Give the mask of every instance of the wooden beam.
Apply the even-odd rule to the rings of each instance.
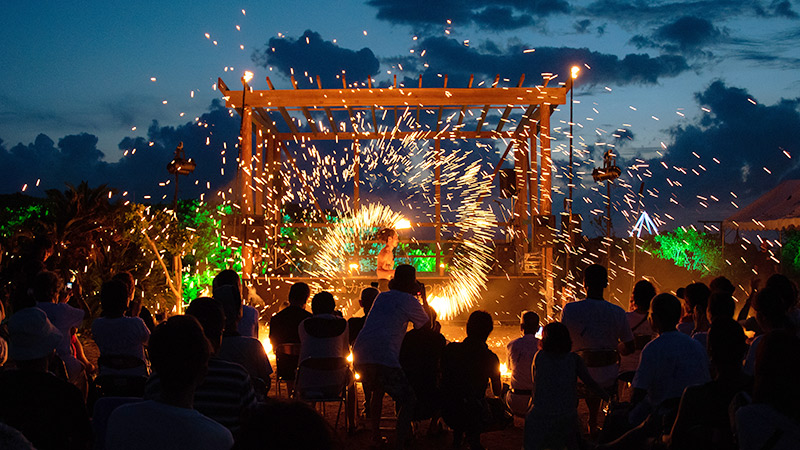
[[[482,110],[481,115],[478,121],[477,125],[476,132],[480,135],[482,127],[487,116],[489,110],[491,106],[491,102],[484,102],[485,104]],[[497,86],[499,79],[499,73],[492,84],[492,88],[495,88]]]
[[[495,131],[498,132],[502,131],[505,124],[508,120],[508,118],[513,108],[513,105],[507,105],[498,123],[497,127]],[[525,78],[525,74],[522,74],[518,83],[518,88],[522,87]]]
[[[399,140],[409,137],[417,139],[450,139],[454,140],[459,139],[511,139],[518,133],[510,131],[506,131],[499,133],[492,131],[484,131],[480,135],[473,131],[460,131],[453,129],[446,129],[438,132],[434,131],[402,131],[395,129],[378,132],[359,132],[355,133],[351,132],[327,133],[322,132],[315,136],[311,133],[307,132],[289,133],[277,133],[278,138],[282,140],[335,140],[350,140],[354,139],[367,140]]]
[[[312,134],[316,135],[319,131],[315,121],[311,115],[307,107],[301,107],[302,112],[306,119],[309,126],[312,131]],[[293,75],[291,77],[291,81],[294,88],[296,91],[298,88],[297,83]]]
[[[467,105],[463,105],[465,106],[462,106],[459,114],[459,118],[457,124],[455,128],[459,130],[461,126],[465,117],[465,113],[467,108]],[[470,74],[470,79],[468,84],[468,88],[472,88],[473,83],[474,79],[474,74]]]
[[[292,132],[295,133],[299,132],[299,131],[293,121],[286,108],[278,106],[278,109],[287,125]],[[270,89],[274,91],[274,87],[269,77],[266,77],[266,80]],[[301,91],[293,91],[296,92],[303,92]],[[288,92],[293,92],[292,90]],[[254,92],[253,94],[258,94]]]
[[[299,107],[320,108],[329,107],[333,108],[358,107],[368,108],[373,105],[379,107],[441,107],[460,108],[465,105],[474,107],[489,106],[523,105],[548,103],[553,104],[566,104],[566,88],[525,87],[527,88],[409,88],[395,88],[323,89],[281,90],[252,91],[247,94],[248,107],[279,108]],[[242,91],[224,91],[227,107],[242,107]]]

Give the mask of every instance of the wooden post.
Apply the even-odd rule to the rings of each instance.
[[[360,143],[357,139],[353,141],[353,151],[354,155],[353,170],[353,181],[354,185],[353,206],[353,214],[359,209],[360,205],[360,177],[359,179],[360,171]]]
[[[541,107],[540,130],[541,158],[541,177],[542,181],[541,190],[542,201],[541,202],[541,214],[548,216],[552,214],[552,164],[550,134],[551,133],[550,122],[550,105],[546,103]],[[553,263],[553,250],[552,246],[548,245],[543,248],[542,262],[545,286],[546,313],[548,321],[554,318],[553,302],[554,296]]]
[[[442,277],[444,274],[444,269],[443,267],[441,235],[442,230],[441,203],[441,141],[438,139],[435,140],[435,179],[434,183],[435,191],[435,211],[436,233],[436,250],[435,269]]]
[[[253,168],[252,161],[252,108],[245,105],[242,108],[242,120],[240,133],[239,160],[240,200],[240,209],[242,220],[243,233],[242,240],[242,276],[243,280],[249,280],[252,273],[252,249],[249,240],[248,231],[249,221],[253,214],[252,173]]]
[[[275,212],[277,200],[276,189],[275,169],[274,164],[276,151],[275,140],[275,136],[265,136],[264,151],[265,168],[264,181],[264,188],[266,195],[266,201],[264,215],[265,232],[267,240],[268,256],[269,258],[268,269],[277,269],[275,251],[278,236],[275,233],[275,222],[276,216]]]
[[[514,139],[514,154],[517,196],[514,209],[515,221],[514,233],[516,270],[517,275],[523,275],[524,257],[528,247],[529,235],[527,232],[529,219],[528,214],[528,195],[527,182],[528,174],[527,143],[527,139]]]

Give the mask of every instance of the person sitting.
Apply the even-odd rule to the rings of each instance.
[[[210,345],[199,322],[192,316],[174,316],[156,327],[149,340],[149,353],[154,375],[159,378],[160,394],[156,399],[119,406],[110,414],[106,434],[106,448],[118,450],[172,450],[182,448],[217,450],[230,449],[234,443],[232,434],[228,429],[193,408],[196,388],[200,385],[208,369]]]
[[[603,293],[608,284],[608,276],[606,268],[600,265],[594,264],[587,267],[584,272],[584,286],[586,293],[586,299],[564,305],[561,322],[568,328],[576,351],[584,360],[590,374],[595,381],[610,392],[616,391],[617,377],[619,373],[618,354],[631,354],[635,349],[634,338],[624,310],[620,307],[604,300]],[[589,410],[588,427],[591,434],[597,433],[597,424],[601,400],[590,390],[586,390],[579,387]]]
[[[430,419],[429,434],[439,432],[438,419],[441,414],[441,394],[440,389],[441,367],[441,355],[447,343],[445,338],[441,333],[441,324],[436,320],[437,314],[434,309],[429,306],[424,308],[431,319],[421,328],[409,330],[404,337],[400,350],[399,359],[404,373],[416,395],[417,401],[413,417],[414,421]]]
[[[362,290],[359,300],[359,304],[365,314],[361,317],[352,317],[348,319],[349,337],[350,345],[353,345],[359,333],[363,327],[363,325],[375,299],[380,292],[376,287],[368,287]]]
[[[306,319],[301,322],[298,329],[301,343],[298,373],[295,388],[300,395],[306,397],[332,397],[341,394],[341,389],[352,380],[352,376],[346,359],[349,354],[349,337],[347,321],[335,312],[335,300],[331,292],[323,291],[314,295],[311,302],[312,317]]]
[[[544,326],[541,344],[542,349],[535,354],[532,365],[534,391],[532,408],[526,416],[524,432],[524,449],[529,450],[540,450],[556,448],[578,449],[579,421],[577,409],[577,380],[580,379],[586,387],[594,391],[597,397],[608,401],[609,395],[590,375],[581,357],[571,351],[572,343],[569,331],[563,323],[554,322]]]
[[[155,323],[152,315],[148,308],[142,305],[142,298],[135,295],[135,281],[131,273],[126,271],[116,273],[112,279],[121,282],[126,286],[128,295],[128,308],[126,311],[125,315],[129,317],[138,317],[144,322],[150,332],[152,332],[155,328]]]
[[[85,315],[83,310],[68,305],[61,300],[66,300],[66,296],[59,296],[61,282],[57,274],[47,271],[43,271],[36,276],[33,293],[36,301],[36,306],[46,313],[50,322],[62,333],[62,339],[56,349],[56,353],[62,360],[66,368],[69,381],[77,386],[85,395],[88,391],[88,383],[86,371],[84,365],[78,360],[72,347],[71,336],[82,323]]]
[[[417,281],[415,267],[408,265],[401,265],[396,269],[394,277],[389,284],[389,291],[380,293],[376,298],[362,329],[353,346],[355,368],[360,375],[365,391],[373,394],[370,407],[373,444],[379,445],[382,441],[380,433],[380,423],[382,404],[384,393],[388,393],[394,400],[398,408],[396,432],[398,446],[404,445],[412,436],[411,424],[416,403],[416,397],[402,369],[399,359],[399,354],[406,331],[410,321],[416,329],[424,326],[431,320],[422,305],[427,305],[425,286]],[[415,297],[420,294],[423,304]]]
[[[34,306],[17,311],[8,321],[9,343],[9,359],[16,369],[5,368],[0,374],[0,421],[20,431],[38,450],[77,449],[89,449],[91,442],[91,430],[89,418],[81,392],[76,386],[56,377],[48,371],[48,360],[63,340],[63,335],[48,319],[45,312]]]
[[[661,436],[671,429],[683,391],[686,387],[710,381],[708,361],[705,351],[697,341],[676,329],[681,316],[681,302],[671,294],[661,293],[651,301],[650,318],[653,329],[660,335],[645,346],[641,353],[640,362],[632,383],[634,389],[631,401],[632,410],[629,416],[630,423],[634,428],[615,441],[600,447],[611,449],[639,449],[647,439]]]
[[[311,302],[312,316],[302,321],[298,328],[301,346],[300,357],[300,364],[307,358],[330,357],[347,357],[349,353],[349,334],[347,321],[335,313],[335,300],[331,292],[323,291],[314,295]]]
[[[212,283],[213,298],[220,302],[225,313],[225,328],[220,347],[215,356],[223,360],[233,362],[242,366],[247,370],[259,399],[265,398],[270,388],[270,376],[273,371],[263,346],[257,339],[239,334],[238,325],[242,312],[242,300],[239,289],[239,277],[237,273],[231,270],[222,270],[214,279]]]
[[[442,382],[443,408],[442,415],[447,425],[453,429],[453,447],[458,448],[465,436],[470,449],[483,449],[479,436],[488,424],[503,417],[487,417],[483,414],[489,407],[486,397],[487,386],[490,381],[494,396],[499,396],[502,390],[499,360],[496,354],[489,349],[486,342],[493,329],[492,317],[486,311],[474,311],[469,317],[466,326],[466,337],[463,342],[452,342],[447,345],[442,354]],[[501,400],[500,405],[500,411],[504,411]]]
[[[764,334],[757,336],[750,345],[745,361],[744,370],[746,374],[753,375],[755,371],[755,363],[759,346],[762,338],[767,333],[778,330],[785,330],[789,332],[794,332],[796,331],[790,318],[785,295],[779,288],[772,286],[767,286],[758,292],[753,303],[753,307],[756,313],[756,319],[760,328],[764,331]]]
[[[706,319],[708,323],[712,324],[717,320],[732,319],[735,311],[735,301],[728,292],[730,290],[718,290],[712,291],[709,298],[706,313]],[[705,348],[707,348],[707,339],[709,332],[697,332],[692,335],[692,338],[698,341]]]
[[[291,286],[288,299],[288,306],[277,313],[270,319],[269,328],[269,338],[274,349],[278,349],[279,345],[291,343],[296,344],[300,343],[298,328],[301,322],[313,314],[304,309],[310,295],[310,288],[306,283],[298,282]],[[293,391],[295,375],[299,360],[299,355],[286,354],[276,351],[276,376],[281,380],[285,381],[289,392]]]
[[[707,332],[708,328],[708,323],[705,312],[707,307],[709,297],[711,293],[710,289],[704,283],[698,282],[686,286],[685,291],[685,306],[687,314],[691,316],[691,321],[681,321],[676,329],[681,332],[690,336],[697,332]]]
[[[652,338],[654,334],[648,318],[648,314],[651,300],[655,297],[656,293],[655,287],[648,280],[640,280],[634,286],[630,303],[631,311],[626,312],[626,317],[634,337],[635,351],[628,355],[621,356],[619,375],[619,380],[625,383],[632,382],[636,369],[638,366],[641,352],[644,347]]]
[[[123,315],[128,307],[128,290],[125,284],[116,280],[111,280],[103,284],[100,293],[100,299],[102,310],[102,317],[95,319],[92,325],[92,335],[98,347],[100,354],[98,361],[100,375],[148,376],[146,363],[144,347],[150,337],[150,332],[142,319],[138,317],[127,317]]]
[[[800,379],[800,338],[785,330],[775,330],[764,335],[759,346],[755,369],[752,404],[741,407],[735,413],[735,430],[741,450],[791,450],[800,448],[800,387],[797,380]]]
[[[534,311],[524,311],[520,319],[520,326],[523,336],[513,340],[507,344],[507,366],[511,373],[510,390],[506,393],[505,400],[512,412],[518,416],[525,416],[531,407],[533,391],[532,366],[534,356],[539,349],[539,339],[535,336],[540,327],[540,318]]]
[[[212,298],[202,297],[192,301],[186,309],[186,315],[193,317],[199,322],[207,339],[211,346],[210,356],[208,359],[206,375],[194,391],[193,404],[196,410],[227,428],[235,434],[241,425],[242,419],[255,404],[255,396],[249,376],[243,366],[217,358],[215,353],[220,349],[225,318],[223,309],[219,302]],[[163,397],[164,391],[159,374],[155,373],[148,381],[145,392],[145,399],[158,399]]]
[[[752,391],[752,380],[743,373],[742,364],[747,346],[743,329],[732,317],[734,311],[730,311],[730,317],[715,317],[708,334],[708,349],[714,379],[706,384],[687,387],[682,396],[675,421],[670,433],[665,439],[670,449],[679,450],[707,449],[732,450],[736,448],[728,412],[731,401],[739,391]],[[729,294],[715,291],[711,299],[717,294],[730,298]],[[709,311],[714,303],[710,302]]]

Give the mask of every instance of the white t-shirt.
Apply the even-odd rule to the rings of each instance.
[[[108,318],[102,317],[95,319],[92,325],[92,334],[100,352],[100,356],[132,356],[145,361],[144,346],[148,340],[151,333],[141,318],[137,317],[124,317]],[[131,371],[125,371],[126,374],[147,375],[146,365]],[[112,372],[101,366],[100,370],[102,374]]]
[[[638,336],[651,336],[654,338],[656,333],[654,332],[650,323],[647,318],[647,314],[634,311],[630,311],[625,313],[629,325],[635,338]],[[621,355],[621,359],[619,371],[620,373],[631,372],[635,371],[638,367],[641,351],[641,349],[636,349],[633,354],[625,355]],[[634,331],[633,327],[637,327]]]
[[[666,400],[676,398],[680,398],[686,387],[705,383],[710,381],[708,358],[700,343],[688,336],[678,331],[671,331],[662,334],[646,345],[642,351],[639,365],[632,383],[634,388],[647,390],[647,398],[651,406],[656,407]]]
[[[65,303],[37,302],[36,306],[41,309],[46,313],[49,320],[62,334],[62,338],[56,348],[56,352],[63,361],[67,369],[69,377],[71,380],[84,369],[82,363],[78,361],[73,352],[71,344],[71,329],[79,327],[83,321],[84,315],[84,311],[73,307]]]
[[[588,298],[583,300],[569,303],[564,306],[561,322],[568,328],[573,344],[572,351],[591,350],[616,350],[618,343],[632,341],[633,337],[625,312],[622,308],[601,299]],[[589,373],[596,382],[604,387],[613,385],[619,372],[619,364],[613,364],[608,366],[588,368]]]
[[[533,390],[533,382],[531,370],[534,356],[539,349],[539,341],[534,334],[527,334],[512,341],[507,344],[508,355],[507,362],[508,368],[511,372],[511,377],[510,384],[512,389]]]
[[[353,346],[354,360],[355,364],[378,364],[390,367],[401,368],[399,360],[399,353],[409,322],[413,323],[415,328],[419,328],[429,321],[429,317],[418,300],[410,294],[395,289],[378,294],[361,330]]]
[[[205,450],[226,450],[231,448],[234,442],[231,432],[223,426],[195,410],[177,407],[154,401],[145,401],[120,406],[111,413],[108,423],[105,448],[117,450],[171,450],[182,449]]]

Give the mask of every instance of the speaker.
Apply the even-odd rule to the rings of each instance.
[[[513,243],[498,243],[496,245],[494,254],[495,258],[495,263],[492,271],[494,275],[502,275],[508,273],[513,273],[515,267],[516,253]]]
[[[516,174],[514,169],[510,168],[501,169],[498,173],[498,177],[500,192],[500,198],[510,198],[516,195],[517,191],[516,186]]]

